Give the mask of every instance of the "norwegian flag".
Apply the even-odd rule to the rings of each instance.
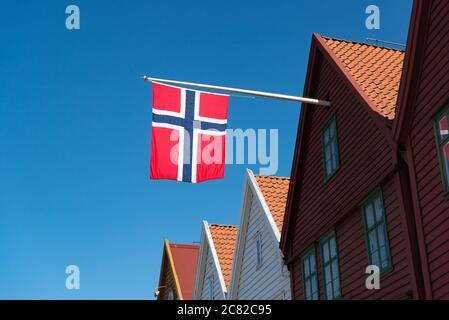
[[[150,178],[154,180],[174,180],[192,183],[198,183],[208,180],[224,178],[226,130],[229,96],[209,93],[166,85],[157,82],[153,82],[152,138],[151,145]]]

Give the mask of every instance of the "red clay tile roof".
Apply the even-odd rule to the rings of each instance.
[[[180,244],[170,244],[170,250],[172,255],[182,294],[184,300],[192,300],[193,298],[195,276],[196,272],[199,250],[199,246]]]
[[[274,220],[280,232],[282,232],[282,228],[283,224],[286,205],[287,197],[289,186],[289,178],[282,177],[268,176],[255,175],[256,180],[267,204],[269,208]]]
[[[404,55],[403,51],[377,46],[330,38],[322,37],[325,43],[338,58],[362,90],[376,107],[378,113],[390,120],[394,119],[399,88],[403,67]]]
[[[230,281],[231,277],[232,266],[236,240],[237,236],[238,227],[234,226],[224,225],[211,224],[209,227],[212,237],[220,265],[223,275],[226,287],[229,288]]]

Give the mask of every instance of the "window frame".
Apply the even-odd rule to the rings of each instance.
[[[324,179],[326,183],[330,181],[333,176],[339,171],[341,164],[340,153],[338,133],[338,129],[337,125],[336,114],[333,114],[330,118],[326,123],[321,131],[322,157],[323,155],[323,165]],[[326,163],[326,147],[329,145],[325,143],[325,132],[330,128],[333,123],[335,123],[335,137],[328,143],[332,146],[333,141],[335,141],[336,147],[336,153],[337,167],[327,174]]]
[[[376,230],[377,247],[380,248],[378,236],[377,231],[379,227],[383,224],[384,228],[384,238],[388,261],[388,266],[384,268],[381,266],[376,266],[380,268],[380,276],[382,277],[390,273],[393,269],[392,259],[391,252],[390,243],[388,233],[388,225],[386,217],[385,204],[382,189],[381,187],[377,187],[361,204],[361,211],[363,220],[365,237],[365,241],[367,252],[369,265],[374,265],[372,261],[372,256],[370,244],[369,234],[372,230]],[[368,205],[372,205],[375,211],[375,200],[380,197],[383,209],[383,219],[380,223],[376,221],[376,212],[374,211],[373,213],[375,221],[374,220],[374,224],[370,229],[368,226],[367,218],[365,209]],[[379,250],[379,259],[381,259],[380,252]],[[379,260],[380,264],[383,261]]]
[[[316,301],[320,300],[320,292],[319,285],[318,272],[317,259],[315,247],[312,247],[305,251],[305,252],[301,257],[301,266],[302,278],[303,292],[304,300],[311,301]],[[307,299],[306,284],[308,280],[312,281],[313,277],[314,274],[316,278],[317,295],[317,299],[313,299],[313,292],[311,293],[312,295],[311,299]],[[312,255],[315,261],[315,267],[314,272],[309,275],[306,280],[304,269],[304,262],[309,259]],[[309,262],[309,272],[310,270],[310,260]]]
[[[327,297],[326,278],[325,269],[327,265],[332,265],[332,263],[335,259],[337,261],[338,271],[339,291],[339,295],[332,298],[332,300],[341,300],[343,297],[342,293],[341,280],[341,273],[339,259],[339,253],[338,249],[336,233],[335,229],[332,229],[321,238],[319,242],[320,250],[321,269],[323,282],[323,286],[324,296],[326,300],[330,300],[328,296]],[[325,263],[324,259],[323,248],[324,244],[328,241],[328,244],[333,237],[335,240],[335,246],[336,254],[335,258],[330,258],[329,262]],[[332,284],[332,290],[333,288],[333,281]],[[331,267],[331,272],[333,272],[332,269]]]
[[[262,235],[260,231],[258,232],[257,232],[255,236],[256,252],[256,268],[258,269],[262,267],[263,265],[263,244]]]
[[[443,185],[443,189],[446,200],[449,200],[449,172],[446,172],[444,165],[445,160],[444,155],[442,148],[445,144],[449,144],[449,136],[442,140],[440,136],[439,127],[439,123],[442,118],[446,116],[448,120],[448,126],[449,124],[449,103],[447,102],[433,117],[434,133],[436,142],[436,146],[439,159],[440,172]]]

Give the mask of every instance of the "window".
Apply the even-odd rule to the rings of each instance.
[[[448,194],[449,192],[449,124],[449,105],[435,117],[435,127],[437,146],[438,152],[440,159],[440,165],[442,173],[443,184],[445,193]]]
[[[318,282],[317,273],[316,261],[315,250],[311,249],[301,258],[302,265],[303,287],[305,300],[318,300],[319,298]]]
[[[214,292],[215,280],[214,276],[210,276],[209,281],[209,298],[210,300],[214,300],[215,297]]]
[[[340,277],[339,270],[337,249],[335,232],[333,231],[323,238],[320,243],[322,267],[323,271],[324,286],[326,298],[329,300],[337,299],[341,298]]]
[[[257,268],[261,267],[263,262],[263,249],[262,236],[260,232],[259,231],[256,235],[256,260]]]
[[[379,267],[381,274],[385,274],[391,270],[392,266],[389,248],[389,243],[387,233],[387,229],[383,199],[381,190],[377,190],[362,206],[367,246],[370,265],[375,265]]]
[[[336,122],[336,118],[334,115],[326,125],[322,132],[323,157],[324,165],[324,172],[325,180],[328,181],[334,174],[338,169],[340,165],[338,142]]]
[[[172,289],[171,288],[168,294],[167,300],[175,300],[174,298],[174,294]]]

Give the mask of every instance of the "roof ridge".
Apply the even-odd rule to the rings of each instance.
[[[180,244],[170,243],[170,247],[183,248],[199,249],[199,246],[198,245],[188,244]]]
[[[227,227],[238,228],[238,226],[234,225],[222,224],[212,223],[208,225],[210,226],[214,226],[223,227]]]
[[[285,179],[290,180],[290,177],[285,176],[281,176],[265,175],[256,174],[253,176],[258,177],[266,178],[277,179]]]
[[[384,45],[372,44],[365,42],[353,40],[344,39],[335,37],[324,36],[319,34],[318,35],[324,39],[332,40],[337,41],[356,44],[363,45],[364,45],[377,48],[390,50],[393,51],[405,53],[405,50],[398,49],[389,47]]]

